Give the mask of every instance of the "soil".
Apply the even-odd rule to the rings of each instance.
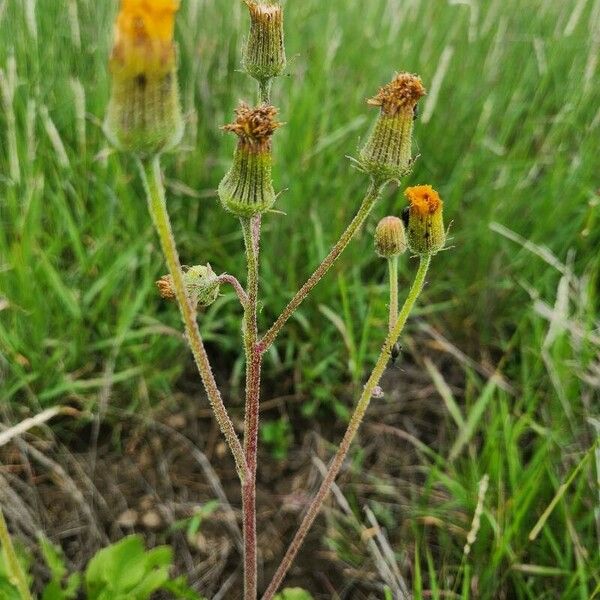
[[[177,573],[187,573],[194,587],[210,599],[236,600],[241,597],[241,523],[239,487],[233,464],[192,370],[182,379],[179,392],[144,417],[109,408],[98,429],[92,420],[83,428],[68,419],[52,421],[52,427],[36,430],[0,449],[0,500],[12,530],[34,549],[39,530],[63,548],[72,568],[82,570],[96,550],[133,532],[140,532],[149,546],[168,542],[175,548]],[[434,448],[443,445],[442,403],[425,368],[404,357],[400,363],[390,365],[382,383],[385,398],[373,400],[354,451],[337,483],[354,515],[344,512],[343,499],[331,497],[312,530],[285,583],[309,590],[316,600],[333,598],[357,600],[382,598],[383,581],[368,547],[376,531],[366,519],[363,507],[371,506],[392,548],[397,550],[402,570],[410,579],[411,536],[403,535],[414,522],[409,507],[414,505],[423,481],[423,458],[417,440]],[[258,489],[258,520],[261,586],[267,584],[321,478],[317,460],[328,463],[346,425],[329,412],[307,421],[300,415],[301,397],[290,395],[280,381],[281,395],[263,393],[262,418],[275,418],[285,413],[293,426],[294,442],[285,460],[276,460],[261,446]],[[457,365],[430,348],[428,353],[459,395],[463,377]],[[202,521],[197,533],[176,525],[194,514],[199,506],[217,498],[219,507]],[[46,575],[40,561],[35,561],[36,579],[42,581]],[[350,407],[356,390],[346,388],[344,394]],[[241,412],[234,408],[236,426],[242,426]],[[224,395],[239,399],[239,391]]]

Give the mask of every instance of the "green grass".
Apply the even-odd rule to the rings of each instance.
[[[461,428],[449,416],[444,426],[448,443],[424,459],[429,491],[445,493],[414,497],[413,516],[435,515],[468,531],[477,500],[477,484],[485,473],[491,478],[481,528],[469,559],[462,556],[463,539],[444,526],[433,532],[414,525],[413,540],[419,540],[420,580],[466,598],[590,598],[600,584],[598,501],[594,459],[589,457],[533,542],[527,537],[561,485],[584,458],[597,437],[588,419],[599,416],[598,382],[585,378],[598,359],[600,65],[599,2],[531,0],[526,8],[516,0],[463,3],[387,0],[361,2],[304,0],[287,5],[289,75],[276,83],[274,99],[287,125],[276,136],[276,184],[285,191],[277,207],[287,213],[266,218],[261,286],[264,302],[260,323],[267,327],[338,236],[357,207],[368,182],[348,162],[374,116],[364,101],[398,69],[419,72],[430,89],[415,132],[420,159],[406,184],[431,183],[441,192],[452,227],[452,248],[436,258],[419,314],[477,362],[500,366],[514,390],[509,394],[466,366]],[[110,151],[100,129],[109,90],[106,63],[110,42],[114,3],[69,0],[39,2],[35,14],[36,36],[25,15],[34,1],[0,2],[0,67],[10,81],[11,60],[17,66],[14,100],[0,112],[0,401],[18,417],[45,406],[75,400],[91,408],[110,385],[111,402],[132,409],[169,395],[188,362],[176,311],[159,300],[152,283],[165,271],[133,162]],[[214,192],[230,160],[233,141],[218,131],[240,98],[253,99],[254,87],[238,69],[247,16],[241,2],[187,0],[178,23],[182,91],[188,124],[183,150],[165,161],[171,212],[184,264],[210,263],[218,271],[244,275],[241,236],[235,220],[221,211]],[[349,383],[362,381],[385,334],[385,265],[371,250],[375,217],[292,321],[266,362],[266,378],[275,381],[294,372],[295,390],[311,396],[304,409],[309,414],[322,404],[343,413],[348,404],[330,400]],[[202,318],[201,327],[212,350],[237,383],[242,366],[238,311],[232,294],[226,294]],[[567,310],[554,324],[554,338],[547,340],[548,320],[535,311],[535,301],[555,305],[562,273],[538,255],[490,228],[495,221],[537,245],[546,247],[574,274],[567,283]],[[392,190],[376,210],[376,216],[401,212],[403,190]],[[414,266],[408,259],[402,267],[406,282]],[[68,18],[67,6],[78,7],[78,21]],[[16,149],[10,134],[13,115]]]

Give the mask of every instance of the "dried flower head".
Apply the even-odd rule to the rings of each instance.
[[[272,106],[267,105],[263,105],[253,108],[242,101],[235,111],[236,117],[233,123],[224,126],[223,129],[236,135],[241,139],[245,140],[253,144],[259,145],[270,140],[274,133],[282,124],[276,120],[278,109]]]
[[[393,216],[388,216],[381,219],[376,228],[375,235],[375,246],[377,254],[383,258],[391,258],[403,254],[407,248],[407,244],[404,225],[400,218]]]
[[[236,110],[236,119],[232,124],[226,125],[224,129],[237,135],[239,139],[232,166],[221,182],[218,192],[221,203],[226,210],[240,217],[247,217],[270,210],[276,199],[272,178],[272,163],[271,140],[274,133],[281,125],[276,119],[277,109],[267,105],[251,108],[242,102]]]
[[[173,279],[171,275],[163,275],[156,283],[159,293],[162,298],[171,300],[176,298],[175,291],[173,285]]]
[[[409,73],[403,72],[397,74],[392,81],[381,88],[376,96],[368,100],[368,105],[381,107],[382,112],[390,116],[394,115],[404,108],[412,112],[417,103],[426,93],[425,88],[420,77]]]
[[[359,162],[361,169],[379,182],[398,181],[410,171],[414,161],[412,157],[412,140],[414,113],[418,101],[425,93],[425,89],[419,77],[408,73],[401,73],[396,75],[392,81],[381,89],[375,97],[368,101],[368,105],[381,107],[381,111],[365,144],[359,154]]]
[[[404,219],[407,230],[408,244],[411,251],[419,255],[426,254],[433,255],[443,249],[446,239],[443,217],[443,203],[437,191],[429,185],[420,185],[414,187],[406,188],[405,195],[409,201],[409,205],[403,214]]]
[[[220,287],[218,276],[214,272],[209,264],[205,265],[200,265],[191,267],[184,272],[184,282],[189,300],[193,303],[194,307],[199,308],[204,308],[215,302],[219,295]],[[173,279],[171,275],[163,275],[156,283],[160,296],[166,299],[171,300],[176,298],[176,293],[174,287]]]

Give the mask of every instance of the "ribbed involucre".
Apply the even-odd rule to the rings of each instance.
[[[140,74],[134,77],[113,77],[112,90],[104,127],[107,137],[118,149],[131,152],[141,156],[152,156],[171,149],[179,143],[183,134],[183,123],[175,67],[173,70],[162,75],[152,75]]]
[[[397,181],[406,175],[413,165],[412,152],[413,116],[413,108],[403,108],[393,115],[389,115],[382,112],[377,119],[367,140],[359,155],[359,162],[364,171],[379,179]]]
[[[276,194],[273,187],[272,178],[272,158],[270,148],[265,147],[259,148],[255,147],[241,139],[235,152],[232,166],[221,182],[218,191],[220,201],[226,210],[240,217],[249,217],[270,210],[276,201]]]
[[[247,73],[259,81],[263,83],[279,75],[284,71],[286,64],[286,58],[284,41],[283,10],[279,3],[269,4],[252,0],[245,0],[250,12],[251,24],[250,31],[243,54],[243,66]]]

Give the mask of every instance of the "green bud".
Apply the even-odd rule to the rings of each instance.
[[[405,194],[411,204],[404,210],[403,217],[407,230],[408,246],[415,255],[434,255],[445,247],[446,233],[443,218],[443,203],[438,193],[429,184],[407,188]]]
[[[209,264],[205,266],[201,265],[191,267],[184,272],[184,282],[187,294],[189,299],[195,308],[206,308],[215,302],[218,297],[220,289],[220,285],[218,277],[214,272]],[[171,275],[166,275],[156,282],[161,297],[168,299],[175,299],[176,295]]]
[[[380,221],[376,228],[375,235],[375,248],[378,255],[383,258],[392,258],[403,254],[407,248],[407,244],[404,225],[400,218],[393,216],[387,216]]]
[[[368,105],[380,107],[380,113],[367,140],[359,155],[359,164],[363,171],[380,181],[398,181],[409,172],[413,165],[412,150],[412,141],[413,125],[417,103],[426,92],[421,80],[418,76],[407,73],[400,73],[388,84],[382,88],[376,96],[368,101]]]
[[[239,139],[235,152],[232,166],[219,185],[218,192],[221,203],[226,210],[240,217],[248,217],[271,210],[277,197],[273,187],[272,176],[272,150],[271,139],[274,132],[281,124],[276,120],[277,108],[265,105],[255,108],[251,108],[242,102],[236,110],[236,120],[231,124],[224,127],[225,130],[235,133]]]
[[[250,31],[243,54],[243,66],[247,73],[260,82],[265,83],[272,78],[279,76],[286,67],[286,59],[284,41],[283,16],[283,10],[278,1],[252,0],[244,0],[249,9],[251,21]]]

